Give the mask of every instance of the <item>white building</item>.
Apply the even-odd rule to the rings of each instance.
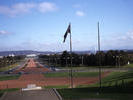
[[[3,58],[3,56],[0,56],[0,58]]]
[[[14,57],[16,55],[12,54],[9,54],[10,57]]]
[[[25,56],[28,58],[33,58],[38,56],[35,54],[29,54]]]

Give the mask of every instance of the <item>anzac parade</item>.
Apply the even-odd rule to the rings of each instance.
[[[1,0],[0,3],[0,100],[133,100],[133,38],[133,20],[132,22],[133,14],[132,10],[133,8],[133,0],[61,0]]]

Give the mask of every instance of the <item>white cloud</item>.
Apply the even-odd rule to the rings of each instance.
[[[13,17],[17,15],[28,13],[32,11],[34,9],[35,9],[40,12],[43,13],[54,11],[57,9],[56,5],[54,3],[46,2],[43,2],[39,3],[17,3],[13,5],[9,6],[6,6],[0,5],[0,14],[2,14],[7,15],[12,17],[13,15]]]
[[[132,45],[133,41],[133,31],[131,31],[127,32],[125,35],[121,35],[113,36],[109,38],[107,38],[101,39],[101,45],[103,49],[133,49],[133,43]]]
[[[37,5],[33,4],[35,3],[19,3],[12,6],[13,10],[14,8],[15,13],[19,13],[19,12],[23,13],[27,13],[28,12]]]
[[[78,16],[82,16],[81,17],[85,15],[86,14],[82,11],[76,11],[76,15]]]
[[[38,5],[38,10],[43,13],[49,12],[57,10],[57,8],[55,4],[53,3],[45,2],[43,2]]]
[[[129,39],[133,40],[133,31],[129,31],[128,33],[127,31],[127,36],[125,36]]]
[[[9,34],[10,32],[3,30],[1,30],[0,33],[2,35]]]
[[[75,8],[81,8],[81,5],[80,4],[76,4],[72,6]]]
[[[31,9],[35,7],[35,4],[31,3],[18,3],[14,5],[13,5],[9,7],[10,6],[0,6],[0,13],[3,14],[10,16],[15,16],[19,14],[22,14],[30,12]]]

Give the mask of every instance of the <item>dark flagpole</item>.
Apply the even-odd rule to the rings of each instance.
[[[73,88],[73,80],[72,67],[72,43],[71,34],[71,30],[70,32],[70,61],[71,59],[70,68],[71,66],[70,74],[71,84],[71,88]],[[69,23],[70,27],[70,31],[71,29],[71,23]]]
[[[99,21],[98,23],[98,46],[99,58],[99,87],[101,90],[101,61],[100,48],[100,38],[99,25]]]

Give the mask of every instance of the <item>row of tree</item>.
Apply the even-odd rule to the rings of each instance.
[[[120,50],[122,51],[115,50],[111,50],[106,52],[100,51],[102,52],[98,52],[95,54],[80,54],[72,53],[72,62],[73,66],[100,66],[98,65],[105,66],[120,66],[125,65],[129,62],[131,62],[131,58],[129,59],[128,53],[124,51]],[[51,55],[40,55],[39,58],[42,62],[47,63],[50,65],[56,65],[64,67],[65,66],[70,66],[70,61],[71,61],[70,57],[70,53],[66,51],[64,51],[61,55],[57,54]]]
[[[5,67],[13,64],[25,58],[23,57],[25,56],[5,56],[7,57],[0,58],[0,68],[3,67]]]

